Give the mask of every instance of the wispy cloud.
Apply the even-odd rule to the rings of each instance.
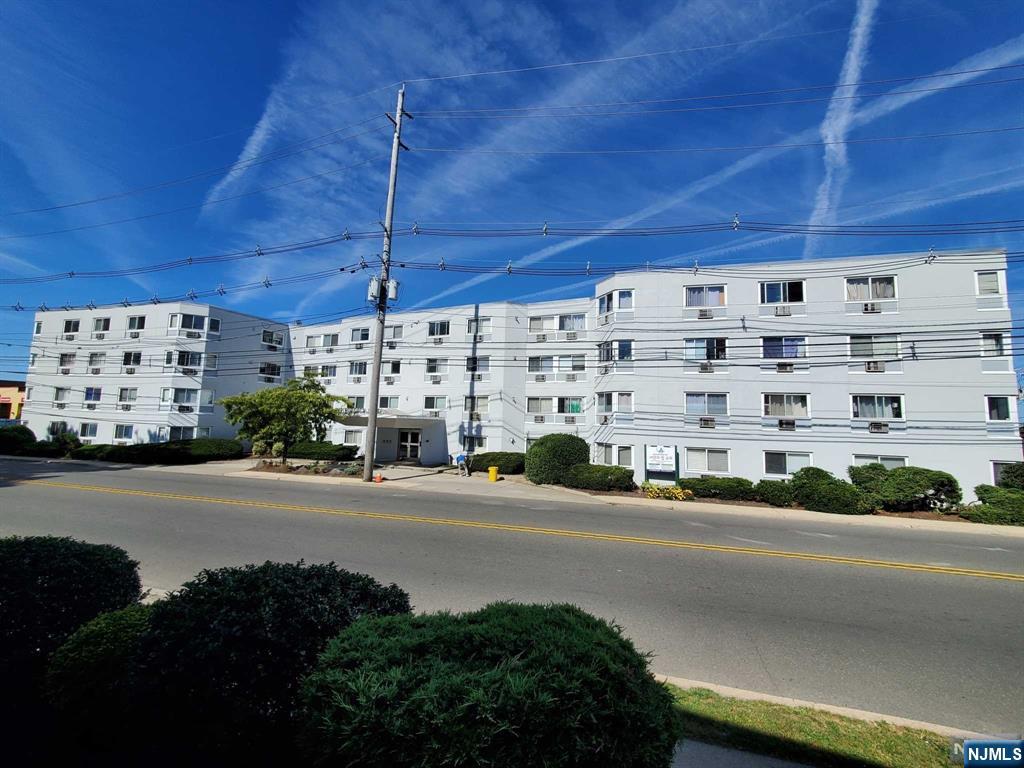
[[[820,131],[822,141],[827,143],[824,149],[824,176],[817,190],[814,207],[809,220],[810,225],[828,224],[834,221],[833,212],[850,173],[847,146],[841,142],[845,141],[853,119],[855,100],[850,97],[856,94],[856,87],[838,87],[833,95],[843,98],[834,98],[830,101]],[[878,0],[859,0],[839,78],[839,84],[855,83],[861,80],[871,36]],[[805,241],[804,256],[810,256],[813,246],[813,237],[807,237]]]

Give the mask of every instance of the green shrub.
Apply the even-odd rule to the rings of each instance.
[[[916,467],[899,467],[888,472],[878,489],[877,493],[885,509],[891,511],[913,511],[947,507],[961,501],[962,493],[958,483],[954,477],[947,472]]]
[[[834,478],[807,482],[794,489],[795,498],[805,509],[836,514],[871,514],[874,510],[874,497],[864,493],[851,483]]]
[[[982,484],[975,487],[975,493],[982,504],[966,506],[960,510],[961,516],[979,522],[987,522],[995,524],[1024,525],[1024,490]]]
[[[292,752],[300,716],[298,692],[302,677],[310,671],[326,642],[361,617],[410,612],[409,596],[395,585],[383,586],[371,577],[338,569],[335,565],[269,563],[204,571],[166,598],[154,604],[141,654],[140,673],[147,699],[141,708],[153,723],[160,723],[160,730],[146,735],[179,764],[233,764],[294,765]]]
[[[359,621],[330,643],[303,689],[309,714],[301,743],[308,764],[323,766],[387,766],[391,768],[434,766],[525,766],[608,768],[665,768],[670,762],[681,728],[668,691],[649,674],[647,658],[614,626],[569,605],[493,604],[473,613],[402,616]]]
[[[752,500],[754,496],[754,484],[748,479],[736,477],[701,477],[697,478],[682,478],[677,481],[680,488],[692,491],[697,498],[715,498],[725,500]]]
[[[78,629],[52,656],[46,675],[46,693],[57,712],[62,734],[69,752],[85,749],[109,749],[117,747],[126,731],[145,728],[145,724],[136,717],[135,699],[137,695],[135,675],[143,636],[148,628],[151,606],[133,605],[123,609],[99,615]]]
[[[470,469],[474,472],[486,472],[489,466],[497,466],[499,473],[507,475],[522,474],[525,468],[525,453],[499,451],[501,452],[488,452],[473,454],[470,460]]]
[[[561,433],[542,436],[531,445],[525,455],[525,474],[530,481],[537,484],[560,484],[567,470],[574,465],[589,462],[589,449],[585,441],[576,435]]]
[[[1024,462],[1017,462],[1005,466],[1001,469],[998,486],[1004,488],[1011,488],[1024,490]]]
[[[213,438],[197,438],[191,440],[106,446],[99,457],[104,460],[126,463],[179,465],[196,464],[211,461],[237,459],[243,456],[242,444],[233,439]]]
[[[61,450],[61,455],[67,456],[71,451],[81,447],[82,443],[78,435],[70,431],[63,431],[50,436],[49,442],[55,446],[58,446]]]
[[[793,473],[789,481],[793,489],[795,497],[799,501],[802,492],[817,484],[836,480],[835,476],[831,473],[817,467],[809,466],[801,469]]]
[[[26,456],[44,458],[62,458],[66,452],[65,446],[47,441],[38,441],[24,446],[19,450],[19,455]]]
[[[357,450],[356,446],[348,445],[340,445],[327,442],[309,442],[296,443],[289,451],[288,458],[309,459],[320,461],[349,461],[355,458]]]
[[[104,460],[114,446],[106,444],[90,444],[88,445],[83,445],[70,451],[70,457],[75,459],[90,460]]]
[[[633,478],[633,469],[619,466],[595,465],[582,463],[569,468],[563,478],[562,483],[565,487],[599,491],[630,491],[636,488]]]
[[[266,441],[262,440],[256,440],[252,442],[251,449],[252,455],[256,457],[264,457],[269,456],[270,451],[270,447]]]
[[[48,657],[80,626],[100,614],[136,603],[142,597],[138,563],[130,559],[125,551],[115,546],[85,543],[72,538],[44,537],[13,537],[0,539],[0,678],[3,682],[1,716],[18,719],[41,705],[43,680]]]
[[[13,425],[9,426],[0,427],[0,454],[11,455],[19,454],[22,449],[30,446],[36,442],[36,438],[33,432],[27,426],[21,425]]]
[[[878,494],[881,490],[881,486],[888,475],[889,470],[881,463],[874,462],[870,464],[849,466],[847,471],[851,482],[861,490],[866,492]]]
[[[793,488],[789,482],[778,480],[769,480],[765,479],[758,482],[753,488],[754,497],[758,500],[777,507],[791,507],[795,500]]]

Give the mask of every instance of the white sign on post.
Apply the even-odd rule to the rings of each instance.
[[[676,470],[676,454],[674,446],[647,446],[646,463],[646,468],[648,472],[657,472],[670,473],[674,474]]]

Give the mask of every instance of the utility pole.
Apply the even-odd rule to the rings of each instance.
[[[371,279],[370,297],[376,299],[377,315],[371,376],[367,428],[365,438],[363,480],[367,482],[372,481],[376,436],[380,381],[386,313],[389,296],[391,292],[390,268],[394,206],[396,190],[399,153],[405,146],[401,141],[401,131],[404,109],[405,84],[398,91],[396,110],[394,118],[389,117],[394,124],[394,128],[389,180],[384,226],[384,235],[381,259],[382,263],[380,276],[374,297],[373,283]]]

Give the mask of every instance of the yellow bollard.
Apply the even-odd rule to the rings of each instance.
[[[496,466],[489,466],[488,469],[488,480],[491,482],[497,482],[498,478],[498,474],[499,468]]]

